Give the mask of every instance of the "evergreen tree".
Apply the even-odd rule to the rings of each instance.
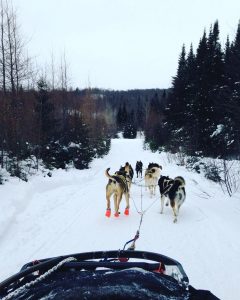
[[[156,92],[154,96],[151,100],[149,107],[149,111],[146,124],[145,133],[145,142],[149,144],[151,149],[155,152],[157,150],[159,146],[163,146],[166,142],[166,138],[165,134],[166,130],[163,127],[163,107],[161,102],[160,101],[159,96]]]
[[[123,136],[124,138],[128,138],[132,139],[136,138],[137,133],[137,129],[135,119],[134,111],[132,110],[127,119],[127,121],[124,126],[123,132]]]
[[[73,163],[74,167],[78,169],[83,169],[88,168],[89,164],[92,160],[94,156],[94,150],[91,146],[91,142],[89,138],[89,130],[87,126],[84,122],[81,116],[78,112],[75,112],[73,116],[69,116],[70,120],[70,125],[69,130],[67,134],[65,134],[65,139],[64,143],[68,148],[70,159]]]
[[[116,121],[118,130],[123,130],[128,121],[128,115],[125,102],[124,102],[122,107],[121,104],[117,113]]]
[[[50,141],[54,139],[54,135],[56,131],[55,128],[57,122],[56,121],[54,117],[54,106],[50,101],[50,95],[46,81],[42,78],[37,82],[38,91],[36,94],[37,104],[36,102],[35,110],[37,114],[39,135],[39,144],[42,145],[46,144]]]
[[[186,62],[186,86],[185,90],[186,94],[184,104],[182,108],[182,113],[184,117],[182,121],[182,131],[181,135],[183,136],[184,140],[184,147],[181,148],[186,152],[191,153],[195,150],[194,149],[193,143],[195,140],[195,134],[197,130],[195,121],[196,119],[196,112],[194,109],[196,98],[196,84],[197,80],[196,75],[196,58],[193,52],[193,48],[191,43],[189,54],[188,54]]]
[[[137,107],[136,116],[137,129],[141,131],[145,128],[145,110],[142,103],[140,101],[140,97],[138,97]]]
[[[200,151],[204,154],[211,155],[213,152],[215,147],[211,137],[219,121],[219,117],[216,113],[216,107],[219,106],[218,89],[222,87],[224,83],[224,70],[223,55],[219,41],[219,35],[218,22],[216,21],[214,25],[210,30],[208,39],[207,40],[205,30],[203,37],[200,42],[197,51],[196,62],[197,60],[197,72],[196,72],[198,80],[196,84],[196,92],[195,103],[193,108],[195,112],[196,120],[196,128],[195,143],[196,151]]]
[[[239,22],[235,38],[231,48],[231,59],[230,63],[231,73],[232,85],[233,85],[237,82],[239,82],[240,76],[240,20]]]
[[[116,120],[118,130],[121,130],[122,128],[123,123],[122,110],[122,106],[120,105],[117,113]]]
[[[38,144],[36,148],[36,154],[37,158],[42,158],[45,163],[49,167],[54,156],[54,146],[52,149],[51,145],[55,140],[57,130],[56,129],[57,120],[54,117],[54,105],[50,101],[50,95],[46,81],[42,78],[37,82],[38,91],[35,95],[37,102],[35,106],[36,117],[37,121],[37,129],[38,133],[37,142]]]
[[[166,109],[166,115],[167,129],[170,133],[170,148],[175,151],[178,151],[178,146],[183,143],[183,138],[182,134],[183,128],[184,116],[183,112],[186,105],[186,96],[187,78],[187,74],[186,72],[187,68],[187,64],[185,46],[183,45],[181,53],[179,59],[178,64],[177,75],[173,79],[173,87],[168,99],[169,104]]]

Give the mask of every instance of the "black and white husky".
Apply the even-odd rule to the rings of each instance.
[[[183,177],[179,176],[172,179],[167,176],[161,176],[158,181],[159,189],[160,189],[161,201],[161,213],[163,213],[164,203],[165,198],[167,198],[167,202],[166,204],[167,206],[170,199],[170,204],[173,210],[174,218],[174,223],[177,222],[177,217],[181,206],[185,200],[186,196],[185,187],[185,181]]]

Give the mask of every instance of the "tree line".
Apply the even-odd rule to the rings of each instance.
[[[152,134],[148,137],[150,141],[157,140],[157,146],[176,152],[180,151],[190,155],[201,155],[215,157],[239,157],[240,149],[240,120],[239,116],[240,110],[240,24],[239,22],[234,40],[231,43],[228,36],[224,48],[219,41],[219,25],[217,20],[210,28],[208,34],[204,31],[195,54],[192,46],[187,54],[184,44],[179,57],[177,73],[173,78],[171,91],[168,95],[167,102],[163,113],[164,117],[160,116],[157,125],[159,127],[158,138]]]
[[[108,152],[110,147],[110,139],[107,133],[107,124],[103,113],[106,109],[104,102],[97,106],[96,100],[91,95],[90,89],[86,89],[81,94],[68,88],[68,71],[65,54],[62,58],[58,70],[55,66],[53,56],[51,65],[48,74],[40,69],[33,67],[33,63],[27,54],[26,44],[20,34],[16,13],[8,1],[1,0],[0,5],[0,168],[6,170],[12,175],[27,180],[26,169],[39,169],[40,163],[49,169],[56,168],[66,168],[70,166],[80,169],[87,168],[94,157],[102,156]]]
[[[105,155],[110,150],[110,140],[120,131],[124,131],[124,137],[134,138],[138,130],[143,131],[148,129],[148,120],[152,113],[152,102],[160,103],[162,98],[166,98],[166,92],[158,89],[123,91],[112,91],[94,88],[81,89],[73,89],[69,87],[68,65],[65,53],[57,67],[53,53],[51,57],[51,63],[46,70],[34,65],[33,60],[27,54],[27,46],[21,35],[16,13],[8,1],[1,0],[0,4],[1,18],[0,25],[1,31],[0,54],[0,183],[1,181],[1,170],[6,170],[12,175],[27,180],[28,175],[26,170],[39,169],[42,165],[49,169],[74,167],[79,169],[88,168],[93,158]]]
[[[42,164],[49,168],[67,168],[71,166],[81,169],[88,167],[93,158],[105,155],[110,150],[110,141],[120,130],[125,138],[135,138],[138,132],[144,133],[146,143],[155,151],[163,148],[176,153],[180,151],[189,155],[203,155],[219,157],[239,156],[240,144],[240,25],[238,25],[236,36],[232,42],[227,39],[224,49],[219,41],[219,26],[217,20],[207,34],[205,30],[195,53],[192,46],[187,54],[184,44],[179,57],[177,72],[170,89],[138,89],[126,91],[114,91],[92,88],[72,90],[69,86],[68,64],[65,52],[57,67],[54,55],[51,56],[51,64],[46,71],[34,66],[32,59],[27,54],[26,44],[21,36],[16,13],[7,1],[2,0],[0,4],[0,26],[1,30],[0,55],[0,166],[14,176],[26,178],[24,171],[30,165],[37,169]]]

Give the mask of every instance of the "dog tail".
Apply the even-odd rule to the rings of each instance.
[[[110,179],[114,181],[116,180],[109,174],[109,172],[110,168],[107,168],[105,172],[105,175]]]
[[[179,183],[179,187],[180,186],[184,187],[186,184],[184,178],[180,176],[178,176],[174,178],[174,181]]]

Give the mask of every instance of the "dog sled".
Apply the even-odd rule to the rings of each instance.
[[[102,251],[82,253],[43,259],[25,264],[19,272],[4,281],[0,285],[0,299],[37,299],[113,299],[146,299],[199,300],[215,300],[219,299],[208,291],[198,290],[194,289],[189,283],[189,279],[180,263],[173,259],[163,255],[155,253],[143,251],[123,250],[115,251]]]

